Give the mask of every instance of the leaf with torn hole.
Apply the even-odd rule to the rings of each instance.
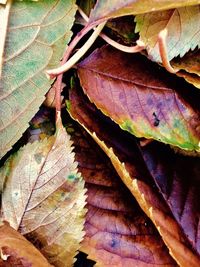
[[[140,55],[128,55],[107,46],[96,50],[87,58],[78,65],[78,72],[83,89],[91,101],[106,115],[112,118],[123,129],[138,137],[144,137],[148,139],[155,139],[168,144],[190,151],[196,151],[200,152],[200,114],[199,105],[194,101],[200,101],[199,96],[196,91],[191,99],[191,88],[186,84],[180,83],[180,79],[171,76],[163,70],[159,69],[156,65]]]
[[[79,165],[79,169],[84,177],[88,194],[87,203],[88,212],[86,218],[85,228],[86,234],[82,243],[80,250],[88,254],[89,258],[97,262],[96,266],[103,267],[108,266],[123,267],[133,266],[144,267],[151,266],[158,267],[162,265],[167,267],[176,266],[176,264],[170,256],[167,249],[155,228],[147,216],[143,212],[136,201],[126,187],[125,187],[112,166],[109,160],[86,132],[75,126],[72,138],[74,142],[76,159]]]
[[[77,164],[74,160],[74,153],[72,153],[72,142],[60,122],[60,124],[55,135],[41,141],[26,145],[8,159],[1,171],[6,177],[6,181],[2,195],[2,207],[3,219],[8,221],[13,228],[17,230],[40,249],[40,250],[53,265],[58,267],[69,266],[74,262],[74,257],[79,248],[79,244],[83,237],[83,228],[85,212],[84,206],[86,197],[85,195],[84,182],[77,170]],[[3,171],[5,167],[7,172]]]
[[[109,157],[113,165],[120,176],[124,183],[129,189],[138,202],[140,206],[152,221],[157,228],[165,243],[168,247],[173,258],[183,267],[193,266],[198,267],[200,262],[199,260],[199,256],[191,250],[188,240],[186,240],[179,225],[175,220],[161,195],[155,190],[156,186],[148,172],[134,139],[131,135],[123,131],[109,119],[101,114],[88,100],[86,96],[84,96],[82,92],[74,88],[70,93],[69,111],[71,116],[83,126]]]
[[[194,50],[196,47],[200,47],[200,5],[195,6],[185,7],[159,12],[153,12],[136,16],[136,32],[139,32],[140,36],[140,40],[146,45],[147,52],[151,60],[158,62],[162,62],[157,41],[159,32],[167,28],[167,37],[166,41],[168,61],[179,55],[182,57],[186,52],[190,50]]]
[[[43,255],[27,240],[19,233],[11,227],[10,227],[8,223],[4,222],[3,224],[1,221],[0,228],[0,249],[1,251],[0,266],[5,267],[16,266],[21,267],[25,267],[29,266],[36,267],[40,266],[41,267],[48,267],[53,266],[49,264]]]
[[[0,87],[0,157],[6,154],[20,137],[24,131],[28,128],[28,123],[38,110],[44,100],[44,96],[50,87],[52,82],[46,76],[44,72],[45,68],[51,68],[57,66],[63,53],[66,43],[69,42],[72,33],[70,30],[73,24],[75,13],[77,9],[75,4],[75,0],[69,1],[61,0],[53,1],[40,1],[36,2],[30,1],[14,1],[10,11],[10,17],[8,25],[6,41],[3,62],[2,77]]]

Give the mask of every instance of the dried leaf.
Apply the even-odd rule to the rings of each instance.
[[[16,231],[11,227],[10,227],[8,223],[1,223],[0,228],[0,248],[1,252],[0,265],[2,267],[9,267],[13,266],[24,267],[30,267],[28,266],[36,267],[40,266],[41,267],[48,267],[52,266],[47,261],[43,255],[27,240],[19,233]]]
[[[61,0],[57,1],[53,0],[51,1],[40,1],[36,2],[30,1],[14,1],[10,12],[10,16],[6,41],[4,60],[0,90],[0,103],[1,107],[0,112],[0,158],[4,155],[21,136],[28,126],[28,123],[38,110],[44,100],[44,96],[50,87],[52,82],[48,79],[43,71],[47,68],[52,68],[58,64],[63,52],[65,45],[69,41],[72,34],[70,30],[72,26],[76,9],[75,0],[69,1]]]
[[[177,221],[180,225],[185,235],[186,235],[192,246],[200,255],[200,230],[199,226],[200,214],[200,208],[198,203],[200,203],[200,190],[199,186],[200,178],[200,158],[195,158],[183,156],[175,153],[168,147],[153,142],[152,144],[141,148],[145,162],[157,185],[165,200]]]
[[[161,10],[165,10],[179,7],[186,6],[194,5],[199,3],[199,0],[175,0],[177,1],[169,0],[115,0],[109,1],[103,0],[97,0],[97,2],[90,16],[90,22],[92,23],[97,21],[99,22],[112,18],[128,15],[135,14],[133,15],[140,14],[141,14],[153,11]]]
[[[182,57],[186,52],[190,49],[194,50],[197,46],[200,48],[200,31],[199,33],[200,25],[200,5],[195,6],[187,7],[186,6],[181,8],[159,12],[153,12],[136,16],[136,32],[139,32],[140,36],[140,40],[145,44],[149,56],[151,60],[158,62],[162,62],[159,51],[158,42],[158,35],[161,30],[167,29],[168,33],[166,43],[168,54],[168,59],[170,60],[179,55]]]
[[[89,258],[97,262],[96,266],[108,267],[111,266],[121,267],[136,266],[140,267],[151,266],[177,266],[169,255],[168,251],[158,233],[153,225],[146,215],[142,211],[127,189],[123,184],[107,158],[94,142],[88,134],[75,127],[72,136],[75,145],[76,159],[79,164],[79,168],[85,180],[88,194],[87,203],[88,212],[86,218],[85,228],[86,234],[81,247],[81,251],[87,253]]]
[[[189,83],[190,83],[196,87],[200,89],[200,77],[198,75],[192,74],[184,71],[180,71],[176,73],[176,75],[183,78]]]
[[[191,93],[191,89],[162,70],[158,69],[154,64],[141,56],[137,55],[132,55],[127,57],[126,53],[120,52],[109,47],[98,49],[82,62],[78,66],[78,72],[83,89],[91,101],[105,114],[113,119],[123,129],[133,134],[138,137],[144,137],[148,139],[155,139],[189,151],[200,151],[200,115],[199,111],[192,101],[199,99],[199,95],[193,96],[194,100],[190,101]]]
[[[198,51],[188,53],[182,58],[177,58],[172,61],[172,66],[174,67],[178,70],[183,70],[192,74],[196,74],[196,75],[200,76],[200,50],[196,50]]]
[[[161,195],[155,190],[155,185],[144,164],[134,138],[129,134],[120,130],[118,126],[109,119],[101,114],[87,99],[82,93],[74,89],[70,93],[70,100],[69,109],[70,115],[82,125],[110,158],[113,165],[125,184],[129,189],[138,202],[140,206],[152,221],[158,230],[174,259],[183,267],[193,266],[198,267],[200,262],[197,254],[192,251],[179,226],[175,220]]]
[[[74,160],[74,153],[72,153],[72,143],[64,128],[60,125],[55,135],[39,142],[37,141],[24,147],[16,154],[11,156],[1,171],[6,177],[6,182],[2,197],[2,208],[3,218],[8,221],[12,227],[19,231],[35,244],[54,266],[71,266],[74,257],[84,234],[82,230],[84,221],[85,209],[84,210],[85,200],[85,195],[84,182],[77,171],[77,164]],[[4,168],[7,168],[7,173],[3,172]]]

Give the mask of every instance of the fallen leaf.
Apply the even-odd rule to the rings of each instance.
[[[84,234],[83,230],[84,218],[86,210],[84,209],[86,196],[85,195],[84,182],[77,170],[77,164],[74,160],[74,153],[72,153],[72,141],[59,121],[60,124],[55,135],[41,141],[37,141],[31,144],[29,143],[8,159],[5,165],[1,170],[1,174],[6,175],[6,181],[2,195],[2,215],[3,219],[8,221],[12,227],[28,238],[46,257],[54,266],[71,266]],[[7,172],[3,171],[6,167]]]
[[[199,95],[193,95],[193,99],[191,102],[191,91],[190,87],[182,83],[164,71],[159,69],[156,65],[139,55],[128,55],[108,47],[104,47],[95,51],[87,58],[78,65],[78,72],[81,84],[84,91],[92,102],[106,115],[112,118],[123,129],[138,137],[144,137],[148,139],[153,139],[190,151],[200,151],[200,115],[199,111],[193,102],[199,99]]]
[[[184,233],[194,249],[200,254],[200,230],[199,226],[200,216],[200,209],[198,204],[200,201],[200,191],[199,187],[200,177],[200,158],[196,158],[183,156],[176,153],[171,149],[158,143],[153,142],[153,143],[141,148],[145,162],[158,187],[176,220],[180,225]]]
[[[75,126],[72,138],[74,142],[76,159],[79,165],[79,170],[82,174],[86,182],[86,186],[88,194],[87,203],[88,212],[86,218],[85,228],[86,234],[82,243],[80,250],[88,254],[89,258],[97,262],[95,266],[109,267],[112,266],[121,267],[136,266],[140,267],[151,266],[176,266],[176,264],[169,255],[167,249],[155,228],[147,216],[143,212],[138,205],[136,201],[128,190],[123,184],[111,164],[109,160],[86,132]]]
[[[63,53],[64,49],[72,34],[70,30],[73,24],[75,13],[77,9],[74,0],[70,1],[61,0],[53,1],[40,1],[36,2],[30,1],[14,1],[10,11],[10,17],[8,25],[5,49],[4,53],[2,75],[0,90],[0,103],[1,107],[0,112],[0,158],[8,152],[14,143],[20,138],[22,134],[28,127],[28,123],[38,110],[45,98],[44,97],[51,85],[52,81],[48,80],[44,72],[45,68],[51,68],[57,66]]]
[[[194,5],[199,3],[199,0],[175,0],[177,1],[169,0],[115,0],[109,1],[101,0],[97,0],[97,2],[93,10],[90,15],[90,22],[93,23],[98,21],[99,22],[112,18],[128,15],[137,14],[141,14],[153,11],[161,10],[165,10],[179,7],[186,6]]]
[[[124,183],[128,188],[138,202],[140,206],[147,215],[152,221],[158,230],[168,248],[173,258],[177,261],[180,266],[184,267],[193,266],[198,267],[200,262],[199,257],[190,247],[189,243],[184,236],[180,227],[174,218],[159,192],[155,190],[156,186],[148,172],[137,146],[134,137],[123,131],[115,124],[111,120],[104,116],[91,104],[83,93],[74,88],[70,93],[70,100],[68,107],[71,116],[81,124],[88,132],[109,157],[113,165]]]
[[[0,78],[1,80],[1,76],[3,60],[4,49],[6,37],[8,21],[9,13],[11,5],[11,0],[9,0],[7,4],[6,3],[6,1],[0,2],[0,4],[5,4],[7,5],[0,5],[0,31],[1,35],[0,42]]]
[[[178,70],[183,70],[192,74],[196,74],[196,75],[200,76],[200,50],[198,50],[194,52],[190,52],[186,54],[183,58],[177,58],[172,61],[172,66]]]
[[[47,261],[43,255],[27,240],[19,233],[11,227],[10,228],[9,224],[4,222],[0,224],[0,248],[1,252],[0,265],[2,267],[10,267],[14,266],[23,267],[39,267],[37,266],[44,267],[48,267],[52,266]]]
[[[160,12],[152,12],[145,14],[137,15],[135,19],[137,23],[135,31],[140,33],[140,40],[146,45],[146,49],[148,53],[150,60],[158,62],[162,62],[160,55],[158,44],[158,35],[162,30],[167,29],[167,36],[166,43],[168,59],[169,61],[180,54],[181,58],[186,52],[190,50],[194,50],[198,46],[200,49],[200,34],[199,30],[200,26],[200,5],[187,7],[186,6],[176,9],[169,10]]]
[[[184,71],[180,70],[182,71],[179,71],[175,74],[178,76],[184,78],[187,82],[192,84],[193,85],[197,88],[200,89],[200,77],[198,75],[194,74]]]

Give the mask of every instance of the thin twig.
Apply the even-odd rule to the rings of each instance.
[[[96,39],[106,23],[106,21],[98,25],[90,37],[82,47],[69,59],[66,63],[55,69],[47,70],[46,73],[51,77],[49,78],[53,78],[58,75],[65,72],[70,69],[73,65],[75,65],[78,61],[88,50],[92,45]]]
[[[170,64],[169,59],[168,61],[167,50],[166,44],[167,32],[168,34],[167,29],[165,29],[161,31],[160,32],[158,36],[158,41],[160,56],[161,57],[163,66],[165,67],[168,72],[172,73],[176,73],[177,71],[177,70],[173,68]]]
[[[122,45],[112,39],[105,34],[101,32],[99,36],[103,39],[109,44],[117,49],[127,53],[136,53],[141,51],[146,48],[145,47],[144,43],[138,40],[137,43],[137,45],[133,46],[128,46]],[[78,10],[83,19],[87,22],[89,21],[89,18],[87,16],[79,6]]]

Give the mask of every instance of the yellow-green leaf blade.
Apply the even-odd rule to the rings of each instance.
[[[164,10],[171,9],[184,6],[189,6],[197,4],[199,4],[200,2],[199,0],[176,0],[178,1],[169,0],[116,0],[108,1],[104,0],[98,0],[94,9],[91,13],[90,18],[90,22],[93,23],[93,22],[106,20],[112,18],[128,15],[135,14],[133,15],[140,14],[141,14],[153,11]]]
[[[140,35],[140,39],[146,46],[147,51],[150,59],[157,62],[161,62],[158,44],[157,40],[159,32],[165,29],[167,29],[168,34],[167,35],[166,44],[167,48],[168,58],[170,60],[179,55],[182,57],[189,49],[193,50],[197,47],[200,47],[200,5],[195,5],[197,6],[184,7],[176,9],[159,12],[152,12],[145,14],[137,15],[136,18],[137,25],[136,26],[136,30]]]
[[[39,244],[40,250],[54,266],[71,266],[79,246],[79,244],[83,237],[83,228],[85,212],[85,195],[84,182],[77,170],[77,164],[74,160],[74,154],[72,150],[70,138],[63,127],[61,125],[56,134],[50,138],[28,144],[17,153],[10,157],[1,171],[1,174],[6,174],[6,181],[2,197],[2,205],[3,219],[7,220],[13,228],[18,230],[37,246]],[[10,169],[5,172],[4,168]]]
[[[50,68],[57,66],[62,56],[65,45],[69,42],[71,35],[71,28],[73,24],[76,7],[74,0],[68,1],[60,0],[58,1],[53,0],[49,1],[40,1],[36,2],[28,1],[15,1],[11,8],[4,54],[4,58],[0,88],[0,145],[0,158],[4,155],[21,136],[28,126],[28,123],[38,110],[44,100],[44,96],[50,87],[52,82],[46,76],[44,72],[45,68]]]

